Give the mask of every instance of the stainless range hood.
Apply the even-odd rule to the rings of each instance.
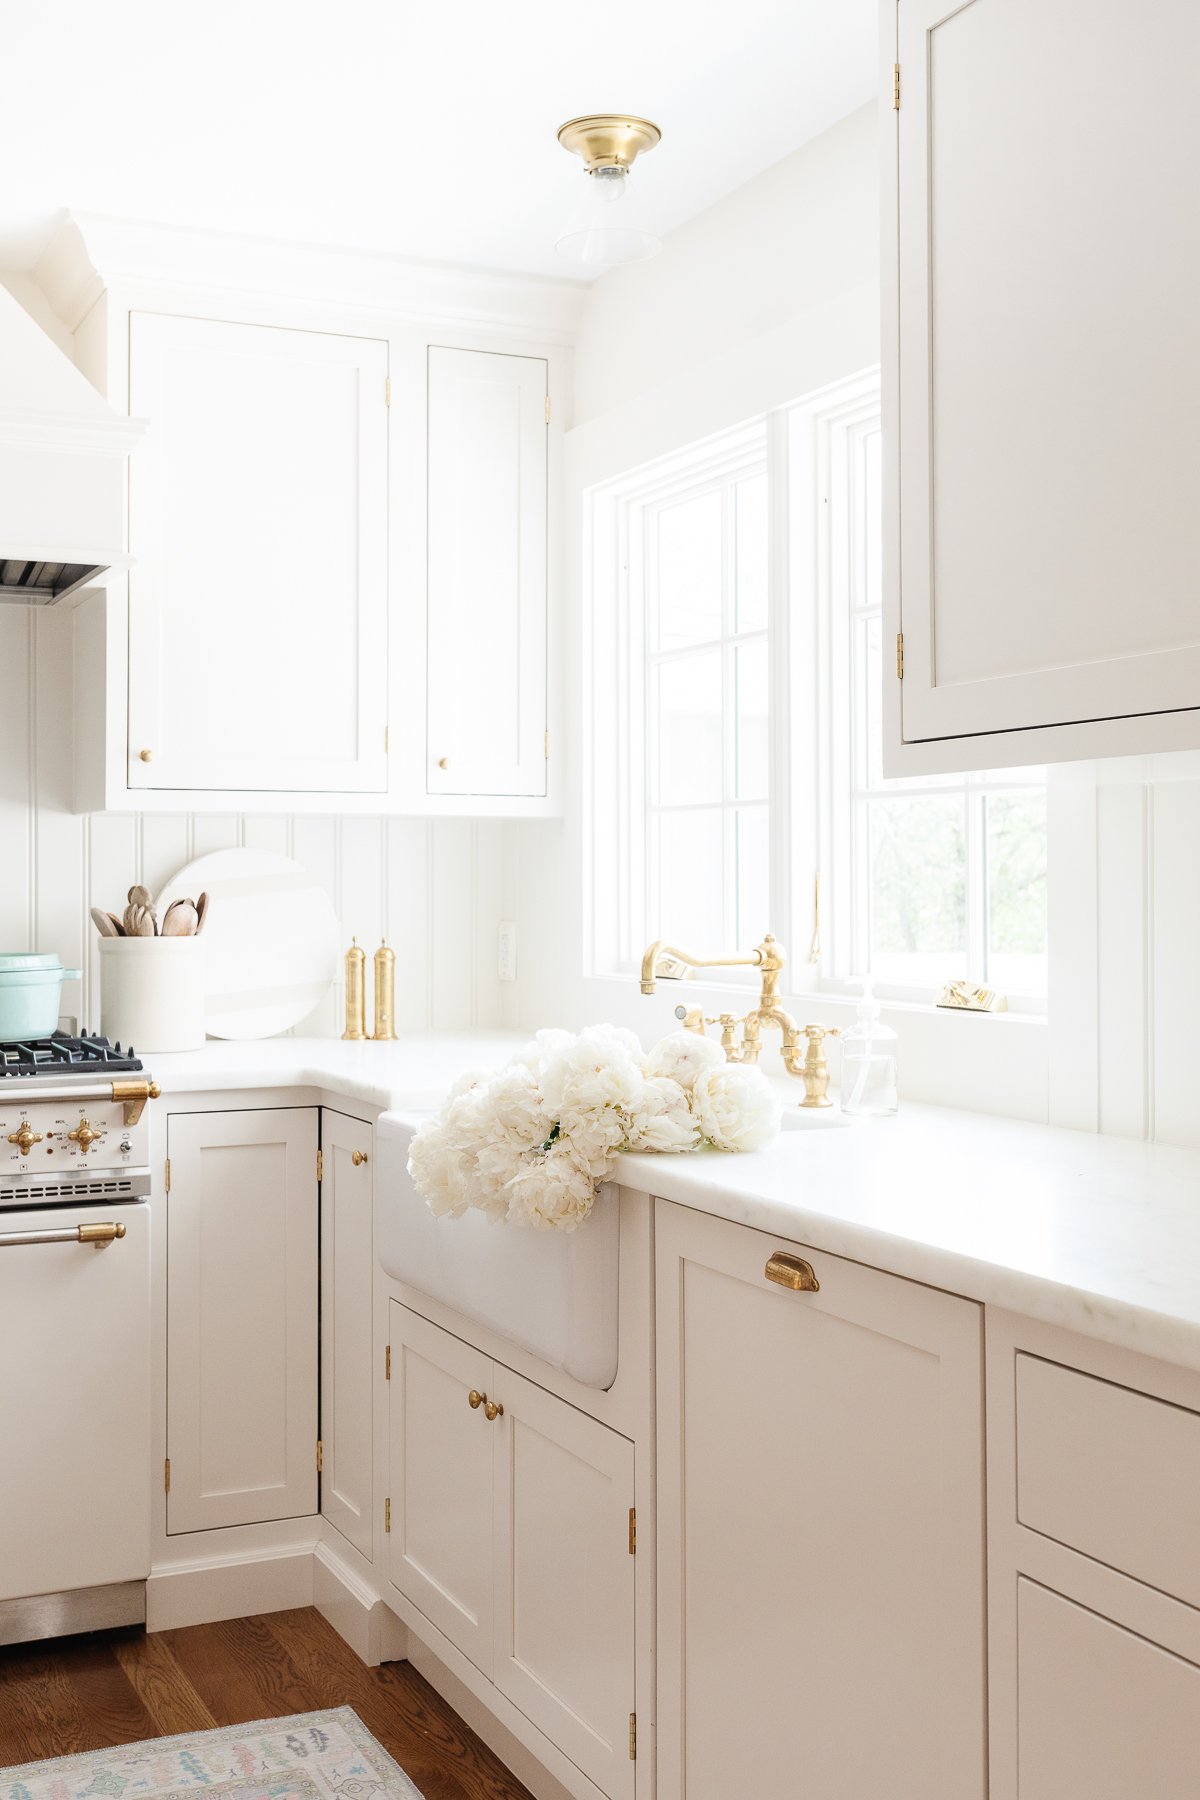
[[[0,604],[49,605],[60,603],[113,570],[125,568],[125,476],[128,456],[145,426],[116,413],[8,290],[0,284]]]

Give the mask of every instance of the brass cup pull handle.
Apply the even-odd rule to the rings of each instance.
[[[368,1160],[368,1154],[355,1149],[351,1154],[351,1159],[353,1167],[358,1167],[367,1164]]]
[[[487,1397],[485,1393],[472,1389],[468,1396],[468,1403],[473,1410],[477,1410],[482,1405],[487,1404]]]
[[[766,1279],[791,1290],[805,1292],[819,1292],[820,1284],[812,1265],[804,1259],[782,1252],[776,1252],[767,1260],[764,1271]]]
[[[491,1401],[487,1401],[485,1407],[485,1415],[489,1422],[494,1422],[498,1416],[503,1416],[504,1410],[502,1403],[496,1403]]]

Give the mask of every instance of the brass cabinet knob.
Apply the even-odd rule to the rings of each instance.
[[[786,1253],[776,1252],[767,1261],[764,1272],[766,1279],[794,1291],[819,1292],[820,1284],[812,1265],[806,1260]]]
[[[475,1410],[487,1402],[487,1398],[486,1394],[472,1388],[468,1396],[468,1401],[471,1408]]]
[[[503,1415],[504,1409],[502,1404],[488,1401],[485,1406],[485,1416],[490,1422],[494,1422],[497,1417]]]
[[[17,1145],[22,1155],[27,1156],[34,1144],[43,1141],[43,1134],[33,1132],[27,1122],[23,1121],[17,1132],[9,1135],[7,1141],[11,1144]]]
[[[153,751],[148,748],[142,748],[139,753],[140,760],[145,763],[150,763],[153,759]]]
[[[443,756],[438,759],[437,765],[440,770],[444,770],[448,769],[449,763],[449,758]]]
[[[81,1120],[78,1127],[67,1134],[69,1140],[78,1143],[81,1152],[86,1153],[93,1143],[100,1140],[104,1134],[91,1126],[87,1118]]]
[[[368,1160],[368,1154],[355,1149],[351,1154],[351,1159],[353,1167],[358,1167],[367,1164]]]

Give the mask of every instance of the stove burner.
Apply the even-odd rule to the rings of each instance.
[[[120,1044],[113,1046],[104,1036],[85,1034],[79,1037],[61,1036],[0,1044],[0,1082],[6,1079],[34,1078],[50,1074],[57,1076],[90,1075],[97,1072],[120,1073],[142,1071],[143,1065],[131,1045],[124,1050]]]

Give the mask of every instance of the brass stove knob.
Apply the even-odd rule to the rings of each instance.
[[[27,1121],[22,1121],[21,1125],[17,1132],[9,1135],[7,1141],[18,1146],[22,1156],[27,1156],[35,1143],[43,1142],[43,1134],[33,1132]]]
[[[105,1134],[93,1128],[85,1117],[80,1122],[78,1127],[67,1134],[69,1140],[78,1143],[81,1152],[86,1153],[93,1143],[99,1141]]]

